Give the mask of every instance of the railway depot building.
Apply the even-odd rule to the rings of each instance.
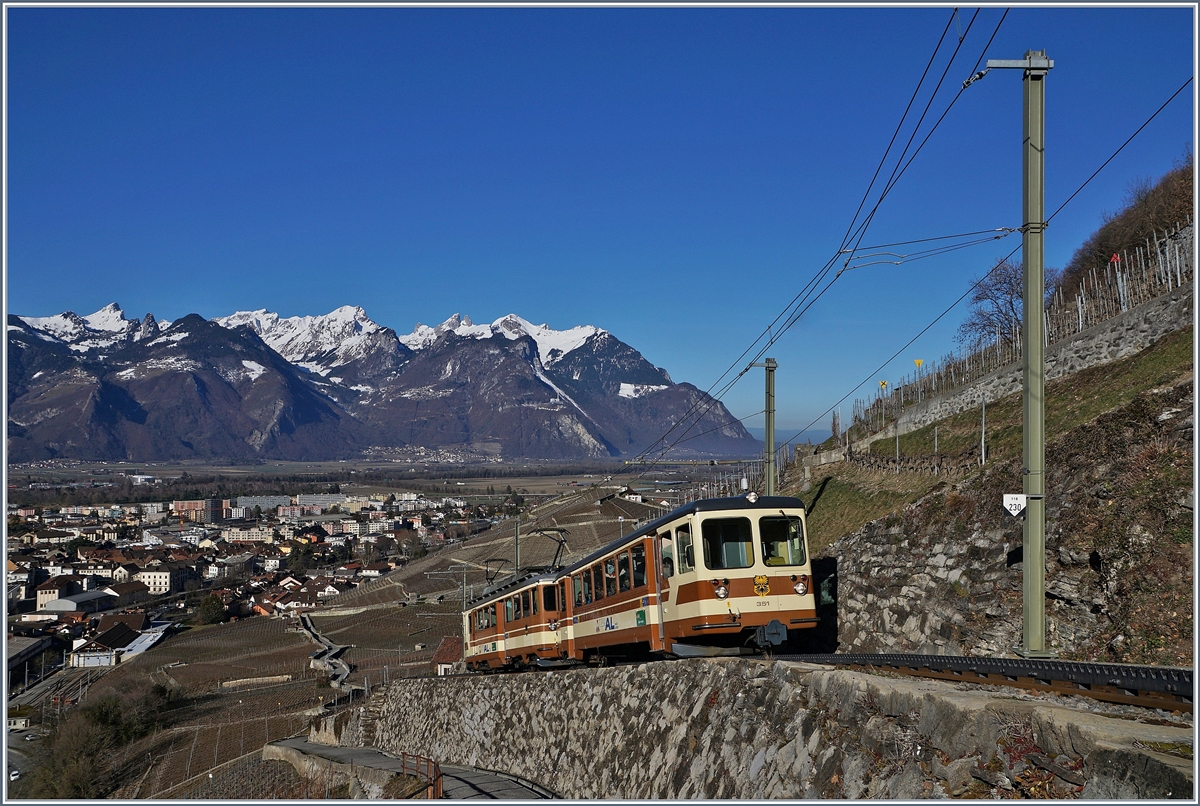
[[[141,635],[124,623],[117,623],[106,631],[90,640],[81,640],[76,648],[70,653],[69,664],[73,667],[92,667],[117,665],[124,650]]]

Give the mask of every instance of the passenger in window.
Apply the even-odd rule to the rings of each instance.
[[[629,555],[623,552],[618,558],[618,579],[620,591],[627,591],[632,588],[629,567]]]
[[[639,545],[632,548],[632,561],[633,587],[640,587],[646,584],[645,553],[645,547]]]

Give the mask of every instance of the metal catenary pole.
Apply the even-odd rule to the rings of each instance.
[[[1015,68],[1024,70],[1023,215],[1023,246],[1024,268],[1022,336],[1024,385],[1023,404],[1024,492],[1026,499],[1022,561],[1023,573],[1023,643],[1015,651],[1025,657],[1051,657],[1045,646],[1045,532],[1044,463],[1045,458],[1044,397],[1044,169],[1045,77],[1054,64],[1043,51],[1029,50],[1023,60],[988,60],[987,68]]]
[[[775,495],[776,477],[775,438],[775,371],[778,363],[772,358],[766,358],[765,363],[766,432],[765,459],[765,493],[767,497]]]
[[[765,403],[766,427],[764,453],[764,484],[766,497],[775,495],[776,479],[776,465],[774,436],[775,432],[775,371],[778,363],[772,358],[766,358],[763,363],[754,363],[749,366],[765,368]]]

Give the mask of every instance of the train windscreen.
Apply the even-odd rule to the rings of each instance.
[[[702,522],[701,539],[705,566],[710,570],[720,570],[750,567],[754,563],[752,540],[751,523],[748,518],[711,518]]]
[[[762,554],[765,564],[769,566],[793,566],[802,565],[806,562],[803,523],[799,517],[769,516],[760,519],[759,526]]]

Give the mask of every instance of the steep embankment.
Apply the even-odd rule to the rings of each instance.
[[[831,542],[928,494],[948,479],[956,482],[978,471],[982,415],[978,390],[972,405],[899,436],[901,473],[894,473],[895,438],[877,438],[868,449],[865,442],[853,452],[852,461],[790,469],[782,489],[800,495],[810,504],[809,528],[812,551],[819,556]],[[1193,369],[1193,336],[1191,325],[1175,330],[1150,340],[1141,352],[1085,368],[1046,383],[1046,434],[1051,441],[1129,402],[1142,393],[1187,376]],[[1003,397],[989,392],[986,413],[986,439],[989,464],[1022,456],[1022,400],[1019,383]],[[1117,325],[1100,334],[1092,354],[1102,354],[1105,342],[1124,329]],[[996,374],[1014,374],[1019,382],[1019,366]],[[924,405],[937,409],[939,401],[932,399]],[[936,463],[943,471],[936,477],[931,472]],[[981,385],[996,383],[990,376]],[[1190,321],[1190,303],[1184,311]],[[823,454],[840,459],[841,453]]]
[[[1063,658],[1192,666],[1193,420],[1192,333],[1180,331],[1136,356],[1059,380],[1048,393],[1046,592],[1048,643]],[[989,463],[986,468],[930,491],[937,478],[913,474],[905,492],[904,476],[843,463],[812,486],[814,533],[824,525],[873,516],[878,518],[833,542],[823,553],[837,559],[840,650],[922,650],[969,654],[1008,653],[1021,642],[1022,526],[999,506],[1003,493],[1020,491],[1020,397],[1015,395],[989,406]],[[890,505],[891,511],[879,518],[878,509]],[[831,488],[841,501],[826,500]],[[872,483],[891,490],[871,492]]]

